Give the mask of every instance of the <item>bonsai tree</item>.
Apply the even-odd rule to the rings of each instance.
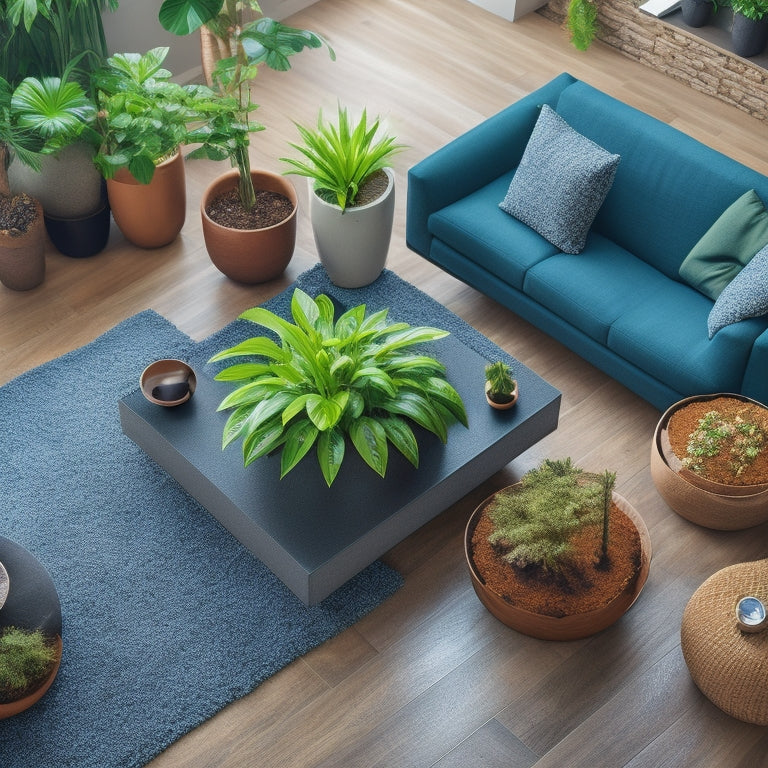
[[[317,48],[328,44],[314,32],[289,27],[262,15],[258,3],[253,0],[163,0],[159,14],[160,23],[167,30],[178,35],[190,34],[204,26],[215,42],[211,83],[221,98],[210,106],[207,123],[198,130],[192,140],[202,144],[189,157],[205,157],[216,160],[227,159],[239,170],[239,198],[244,208],[249,211],[255,203],[255,193],[251,179],[249,154],[250,134],[264,128],[251,120],[250,115],[258,106],[251,101],[251,82],[256,76],[260,65],[283,71],[290,69],[289,57],[307,48]],[[256,18],[246,21],[246,11]],[[331,57],[336,58],[333,50],[328,46]]]
[[[50,674],[56,655],[56,649],[43,635],[40,631],[30,631],[13,627],[6,627],[0,634],[0,703],[8,703],[20,699],[37,689]]]
[[[513,372],[509,364],[503,361],[496,361],[485,366],[486,388],[486,393],[490,401],[499,404],[506,404],[514,399],[513,393],[516,387],[516,382],[513,376]]]
[[[390,157],[405,147],[395,143],[395,138],[389,135],[379,136],[380,119],[378,115],[369,126],[365,109],[357,124],[353,125],[347,110],[339,105],[336,124],[324,122],[321,111],[318,117],[317,127],[312,129],[296,124],[304,144],[289,143],[305,157],[305,161],[288,158],[280,158],[292,168],[287,172],[313,179],[315,193],[328,203],[337,204],[343,213],[348,206],[354,206],[361,188],[377,171],[390,166]]]
[[[585,473],[567,458],[562,460],[546,460],[523,476],[520,488],[511,493],[499,493],[487,511],[495,528],[488,540],[500,549],[509,563],[521,569],[534,568],[561,577],[566,576],[573,567],[573,536],[587,526],[600,526],[603,532],[600,552],[596,552],[596,559],[606,562],[608,542],[608,518],[615,475],[608,473],[598,476]]]
[[[598,29],[598,11],[596,0],[570,0],[568,7],[566,21],[566,27],[570,33],[572,44],[579,50],[586,51],[596,36]]]
[[[240,318],[256,323],[277,335],[279,343],[265,336],[251,338],[212,357],[211,362],[247,357],[257,359],[235,364],[217,373],[216,380],[236,382],[239,386],[223,400],[218,410],[232,410],[223,430],[223,448],[241,437],[245,465],[281,447],[281,477],[285,476],[316,444],[319,464],[326,483],[331,486],[343,462],[347,435],[364,461],[382,477],[387,470],[389,442],[417,468],[419,455],[418,444],[410,423],[415,423],[446,443],[448,425],[456,420],[467,426],[467,417],[461,397],[445,378],[445,368],[439,361],[409,348],[447,336],[448,332],[434,328],[387,322],[387,309],[367,315],[365,305],[355,306],[334,320],[334,304],[325,294],[314,299],[296,288],[291,301],[292,323],[259,306],[243,313]]]

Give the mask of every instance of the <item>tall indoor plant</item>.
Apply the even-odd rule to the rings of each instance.
[[[315,242],[321,262],[334,284],[348,288],[362,287],[374,281],[384,268],[390,241],[394,212],[394,175],[391,170],[391,157],[405,147],[396,143],[395,137],[380,133],[380,116],[368,122],[366,109],[354,124],[346,108],[339,105],[336,123],[324,121],[321,111],[315,130],[296,124],[303,144],[289,144],[303,155],[303,159],[281,158],[291,167],[288,172],[307,177],[310,181],[310,214]]]
[[[212,86],[220,94],[217,102],[211,104],[206,121],[194,134],[192,140],[200,144],[189,156],[220,160],[229,159],[235,171],[217,180],[205,191],[201,204],[204,237],[211,260],[224,274],[243,282],[262,282],[278,276],[286,267],[292,255],[295,243],[297,198],[291,184],[276,174],[251,171],[249,153],[250,135],[264,127],[250,118],[257,105],[251,100],[251,82],[256,76],[261,65],[283,71],[290,69],[289,57],[307,48],[319,48],[327,43],[311,31],[292,28],[263,16],[256,0],[164,0],[158,16],[163,27],[175,34],[184,35],[200,30],[204,41],[204,60],[211,59],[207,68]],[[290,200],[292,212],[281,221],[275,221],[267,226],[251,217],[256,201],[256,189],[260,188]],[[214,211],[213,200],[234,188],[238,190],[236,210],[231,218],[226,212]],[[333,59],[333,50],[327,46]]]

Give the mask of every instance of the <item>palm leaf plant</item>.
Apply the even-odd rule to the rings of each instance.
[[[390,165],[390,159],[393,154],[404,149],[403,145],[396,144],[394,136],[379,136],[380,117],[376,117],[369,125],[365,109],[357,123],[353,125],[347,109],[339,105],[336,124],[325,122],[321,111],[315,130],[296,124],[304,144],[289,143],[305,157],[306,161],[289,158],[282,158],[291,168],[290,173],[311,178],[314,183],[314,191],[326,202],[338,205],[343,212],[349,206],[354,205],[361,185],[376,172]]]
[[[207,123],[198,130],[193,140],[201,144],[190,156],[217,160],[228,159],[239,172],[239,198],[244,208],[249,211],[255,203],[255,192],[251,178],[249,152],[250,134],[264,128],[249,118],[257,106],[251,99],[251,83],[262,64],[274,70],[285,71],[290,69],[290,57],[308,48],[328,47],[331,58],[336,58],[333,50],[320,36],[307,30],[296,29],[264,16],[256,0],[163,0],[159,14],[160,23],[167,30],[178,35],[190,34],[204,26],[216,41],[216,62],[211,75],[212,84],[222,98],[218,104],[212,104]],[[247,20],[247,14],[255,18]]]
[[[215,379],[239,384],[221,403],[218,410],[232,410],[223,430],[223,448],[241,438],[245,466],[281,447],[281,477],[285,476],[315,446],[322,475],[330,488],[345,457],[347,437],[365,462],[381,476],[386,474],[390,443],[417,468],[420,453],[412,422],[447,442],[448,426],[457,420],[467,427],[467,417],[461,397],[446,378],[443,364],[413,347],[445,337],[448,332],[435,328],[387,322],[387,309],[367,314],[365,304],[353,307],[334,319],[334,304],[326,294],[313,298],[296,288],[291,301],[292,323],[261,307],[248,310],[240,316],[274,333],[278,340],[265,336],[253,337],[212,357],[211,362],[247,357],[252,359],[232,365],[219,372]]]

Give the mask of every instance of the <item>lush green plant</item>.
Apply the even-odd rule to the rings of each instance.
[[[12,106],[14,90],[7,80],[0,78],[0,157],[2,161],[0,165],[1,188],[8,189],[7,170],[14,153],[23,162],[33,167],[40,166],[39,154],[44,144],[43,139],[27,128],[19,125],[18,116]]]
[[[51,671],[51,665],[56,655],[55,647],[38,631],[30,631],[7,626],[0,634],[0,701],[14,701],[35,685],[43,681]]]
[[[415,423],[446,441],[448,425],[456,420],[467,426],[467,417],[461,397],[445,378],[445,367],[438,361],[410,348],[447,336],[448,332],[430,327],[412,327],[405,323],[387,323],[387,309],[367,315],[365,305],[355,306],[334,320],[334,304],[325,294],[314,299],[296,288],[291,300],[292,323],[259,306],[240,315],[276,334],[280,343],[263,336],[249,339],[212,357],[211,362],[255,356],[258,360],[231,365],[216,376],[217,380],[237,382],[239,386],[222,401],[219,410],[234,409],[223,429],[223,447],[242,437],[245,466],[282,446],[281,477],[288,473],[316,443],[320,467],[328,487],[332,484],[344,459],[347,434],[364,461],[381,476],[385,476],[388,460],[388,441],[414,465],[418,466],[418,443],[409,422]]]
[[[700,475],[705,472],[705,460],[725,452],[730,458],[729,466],[735,478],[742,475],[768,445],[768,430],[765,425],[751,420],[746,420],[739,416],[732,418],[722,415],[717,409],[706,413],[699,421],[696,429],[689,437],[686,456],[682,458],[682,466]]]
[[[92,73],[98,111],[97,128],[102,138],[102,145],[95,162],[105,178],[112,178],[118,169],[125,168],[141,183],[149,183],[153,176],[156,165],[174,154],[179,146],[190,141],[190,124],[201,119],[210,110],[217,97],[212,90],[203,85],[180,85],[171,81],[172,73],[162,66],[169,49],[165,47],[157,47],[144,54],[132,53],[117,54],[108,58],[106,65]]]
[[[504,550],[504,558],[519,568],[533,566],[556,574],[567,571],[573,551],[572,537],[586,526],[604,524],[604,545],[607,551],[607,525],[605,521],[609,510],[614,477],[610,473],[600,476],[585,473],[568,458],[561,460],[546,460],[523,476],[520,486],[509,492],[498,494],[487,510],[495,528],[488,541]]]
[[[314,190],[325,201],[339,206],[343,213],[347,206],[354,206],[360,187],[368,177],[391,164],[390,157],[405,147],[396,144],[393,136],[379,136],[380,118],[376,117],[369,127],[365,109],[356,125],[352,125],[347,109],[338,105],[337,124],[323,122],[322,112],[318,115],[317,129],[312,129],[296,124],[304,145],[289,143],[303,155],[307,161],[288,158],[280,158],[291,166],[289,173],[307,177],[314,181]]]
[[[752,20],[759,21],[768,15],[768,0],[731,0],[730,4],[734,13],[738,13]]]
[[[598,29],[598,11],[596,0],[570,0],[567,11],[566,26],[571,36],[571,43],[579,50],[586,51],[596,36]]]
[[[323,39],[310,31],[292,28],[263,16],[256,0],[163,0],[159,14],[160,23],[167,30],[178,35],[190,34],[204,25],[215,37],[217,44],[217,61],[212,73],[212,81],[223,100],[210,108],[208,123],[198,130],[193,140],[202,144],[189,157],[206,157],[217,160],[228,159],[239,171],[239,194],[242,205],[249,211],[254,205],[255,193],[251,179],[249,154],[250,134],[263,129],[259,123],[249,120],[257,105],[251,101],[251,82],[257,75],[259,66],[263,64],[272,69],[284,71],[290,69],[289,57],[307,48],[317,48],[327,45]],[[246,11],[257,18],[246,21]],[[331,57],[336,58],[333,50],[328,46]]]
[[[485,366],[485,376],[489,386],[487,392],[491,399],[507,398],[514,389],[515,385],[514,375],[510,365],[503,361],[496,361]]]
[[[0,74],[14,86],[26,77],[62,76],[70,62],[84,54],[79,79],[83,85],[87,85],[87,73],[106,58],[107,50],[102,23],[102,12],[107,9],[114,10],[118,5],[117,0],[0,0]]]

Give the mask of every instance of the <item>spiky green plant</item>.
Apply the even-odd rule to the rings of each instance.
[[[40,630],[30,631],[13,627],[5,627],[0,634],[0,701],[14,701],[28,689],[44,679],[50,672],[52,663],[56,655],[56,651],[52,644],[44,637]]]
[[[374,173],[391,165],[390,157],[405,147],[395,143],[395,137],[388,135],[379,135],[381,117],[377,117],[369,124],[365,108],[357,123],[353,125],[347,109],[339,105],[336,124],[324,121],[320,111],[316,129],[312,129],[296,124],[304,144],[289,143],[304,156],[306,161],[289,158],[280,158],[292,168],[287,172],[313,179],[315,192],[325,201],[339,206],[343,213],[347,207],[354,205],[361,185]]]
[[[589,48],[597,34],[598,28],[598,9],[595,0],[570,0],[567,12],[566,26],[571,36],[571,43],[579,50],[584,51]]]
[[[449,423],[457,421],[467,426],[467,417],[461,397],[446,379],[444,364],[411,348],[449,335],[446,330],[387,322],[388,310],[367,314],[365,305],[354,306],[335,320],[333,303],[326,294],[313,298],[296,288],[291,300],[292,323],[261,307],[248,310],[240,316],[275,333],[280,343],[264,336],[251,338],[212,357],[211,362],[247,357],[253,360],[234,364],[218,373],[216,379],[238,383],[238,387],[223,400],[218,410],[232,410],[223,430],[223,448],[241,437],[245,465],[281,447],[281,477],[285,476],[316,444],[319,464],[328,487],[334,482],[345,455],[347,435],[364,461],[382,477],[386,474],[389,442],[414,465],[418,467],[419,447],[410,423],[414,423],[447,441]]]
[[[523,476],[520,487],[508,493],[499,493],[487,510],[495,528],[488,541],[504,550],[504,558],[519,568],[531,566],[556,574],[567,570],[573,552],[572,537],[585,526],[600,524],[603,519],[605,486],[596,475],[585,473],[567,458],[560,460],[546,460]]]
[[[486,380],[489,384],[488,395],[495,400],[508,397],[509,393],[513,391],[515,384],[513,376],[514,375],[510,365],[503,361],[496,361],[489,364],[485,367],[485,374]]]

